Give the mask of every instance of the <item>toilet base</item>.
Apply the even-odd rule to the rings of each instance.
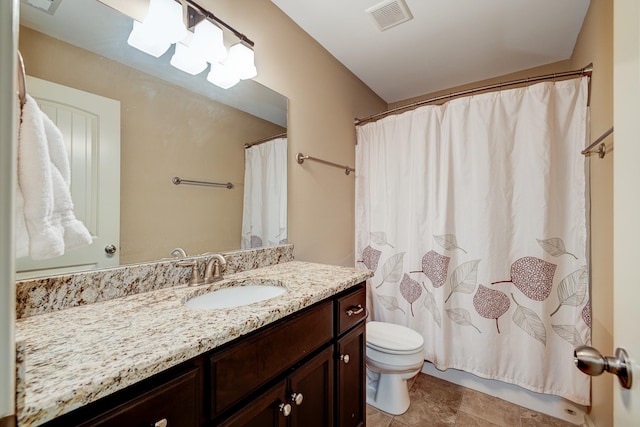
[[[404,413],[408,410],[410,403],[407,380],[413,377],[418,371],[411,374],[404,373],[402,374],[381,374],[373,372],[367,369],[367,385],[366,390],[367,394],[366,398],[367,404],[392,415],[399,415]]]

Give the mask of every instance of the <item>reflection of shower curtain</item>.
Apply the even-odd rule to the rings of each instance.
[[[590,404],[589,378],[573,366],[573,347],[589,343],[591,318],[587,266],[586,161],[580,153],[586,143],[587,115],[587,78],[543,84],[458,99],[441,106],[428,106],[358,127],[356,205],[356,256],[359,264],[376,271],[369,284],[374,319],[407,325],[424,335],[426,358],[440,369],[455,368],[483,377],[513,383],[534,391],[559,395],[581,404]]]
[[[287,243],[287,138],[279,138],[261,144],[252,146],[245,150],[245,171],[242,234],[241,245],[243,249],[282,244]]]

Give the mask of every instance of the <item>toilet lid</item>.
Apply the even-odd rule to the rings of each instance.
[[[424,343],[424,339],[419,333],[407,327],[391,323],[371,321],[366,324],[366,340],[368,345],[382,349],[386,349],[398,352],[407,352],[423,348]]]

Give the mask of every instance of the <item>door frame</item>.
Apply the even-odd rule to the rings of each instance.
[[[16,359],[15,344],[15,284],[14,280],[15,262],[15,229],[14,224],[15,209],[14,205],[16,180],[17,120],[18,103],[16,95],[16,78],[19,14],[19,0],[0,1],[0,176],[0,330],[0,378],[7,379],[0,382],[0,425],[12,425],[15,421],[15,363]]]

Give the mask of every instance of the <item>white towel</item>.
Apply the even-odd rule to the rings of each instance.
[[[69,185],[70,171],[61,133],[39,108],[35,100],[27,94],[27,99],[22,111],[22,119],[19,132],[18,157],[18,183],[16,203],[16,256],[29,255],[35,260],[52,258],[64,254],[65,250],[76,248],[91,243],[91,236],[82,223],[74,217]]]
[[[73,204],[70,189],[70,168],[67,154],[62,134],[53,122],[44,114],[42,114],[44,128],[47,138],[50,158],[52,165],[51,169],[54,199],[53,225],[59,228],[62,233],[65,247],[65,251],[86,246],[92,243],[92,238],[89,232],[82,222],[76,219],[73,210]]]

